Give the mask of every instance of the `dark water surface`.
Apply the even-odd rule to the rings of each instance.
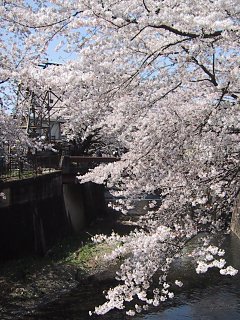
[[[239,270],[239,273],[235,276],[224,276],[220,275],[218,269],[212,270],[203,275],[197,275],[194,271],[189,259],[184,260],[179,262],[175,267],[173,278],[177,278],[183,281],[184,285],[181,290],[171,302],[160,310],[150,312],[146,315],[136,316],[133,320],[185,320],[240,320],[240,241],[235,235],[228,235],[224,240],[223,247],[226,251],[225,258],[227,262],[227,265],[231,265]]]
[[[183,280],[184,286],[177,291],[179,291],[174,299],[165,303],[158,309],[149,310],[148,314],[143,314],[132,317],[128,317],[121,312],[115,311],[103,316],[89,316],[88,311],[93,310],[95,306],[104,302],[102,291],[110,285],[106,283],[104,287],[97,287],[94,283],[83,285],[69,294],[63,297],[59,300],[44,306],[33,313],[25,316],[21,319],[32,320],[88,320],[92,319],[107,320],[120,320],[124,319],[143,320],[182,320],[186,319],[191,320],[240,320],[240,271],[235,277],[227,276],[221,276],[217,270],[213,270],[203,275],[196,275],[191,264],[191,260],[186,258],[175,263],[171,276],[174,279]],[[240,240],[233,235],[230,235],[225,238],[223,246],[227,251],[225,257],[227,263],[240,270]]]

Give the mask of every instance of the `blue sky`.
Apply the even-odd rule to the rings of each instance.
[[[56,51],[56,48],[61,40],[62,39],[58,37],[51,41],[51,43],[49,44],[47,52],[48,60],[50,62],[63,64],[70,60],[72,60],[76,59],[77,55],[76,53],[72,52],[67,52],[64,49],[65,46],[63,46],[60,50]]]

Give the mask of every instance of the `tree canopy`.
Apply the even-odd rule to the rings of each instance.
[[[40,91],[50,87],[62,97],[61,115],[67,119],[67,128],[77,132],[82,123],[87,124],[90,134],[98,129],[106,141],[114,141],[127,150],[118,162],[101,165],[79,179],[81,182],[92,181],[99,183],[107,181],[115,196],[125,198],[119,201],[124,211],[129,208],[129,200],[137,196],[157,192],[161,194],[162,205],[154,210],[148,210],[139,223],[139,229],[122,240],[121,254],[129,250],[134,253],[123,264],[119,273],[120,285],[108,293],[108,302],[97,309],[97,313],[104,313],[113,308],[123,308],[125,302],[137,297],[141,302],[131,314],[149,304],[157,305],[172,294],[167,290],[166,273],[172,259],[189,239],[200,232],[217,232],[228,226],[234,201],[239,191],[239,121],[240,115],[239,92],[239,18],[240,6],[239,1],[207,0],[119,0],[49,1],[39,0],[1,1],[0,10],[1,63],[0,78],[3,107],[13,106],[17,85],[20,83],[34,91]],[[49,56],[48,47],[55,43],[57,51],[63,55],[63,62],[59,65],[50,65],[44,69],[38,66]],[[206,251],[211,253],[212,260],[198,265],[199,272],[214,266],[231,273],[232,269],[223,269],[224,265],[212,257],[222,253],[206,246]],[[152,276],[161,268],[160,284],[165,291],[154,290],[152,299],[147,296]],[[64,62],[64,52],[74,55],[74,59]],[[116,237],[112,236],[111,241],[116,241]]]

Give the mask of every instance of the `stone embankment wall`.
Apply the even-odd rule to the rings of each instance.
[[[62,172],[57,172],[46,174],[33,178],[19,180],[0,183],[0,191],[6,195],[6,199],[0,201],[0,260],[3,259],[21,256],[28,254],[35,254],[42,255],[46,253],[53,243],[67,235],[73,233],[78,234],[88,224],[98,217],[104,214],[105,206],[103,186],[88,183],[83,185],[77,184],[69,184],[63,185],[62,180]]]
[[[240,240],[240,193],[239,193],[237,198],[236,201],[233,212],[232,220],[231,225],[231,229],[238,237]]]

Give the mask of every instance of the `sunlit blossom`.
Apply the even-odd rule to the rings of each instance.
[[[43,1],[2,1],[0,5],[1,51],[0,86],[0,150],[8,145],[14,146],[13,154],[16,159],[29,147],[34,152],[49,149],[55,152],[56,148],[44,142],[45,133],[41,133],[42,138],[30,138],[20,124],[31,108],[31,98],[17,94],[21,87],[38,95],[44,94],[46,88],[51,88],[61,98],[55,115],[65,119],[63,129],[66,143],[77,138],[81,147],[98,132],[97,139],[104,155],[110,156],[114,146],[120,150],[117,161],[97,165],[85,174],[78,176],[79,183],[92,182],[106,185],[113,199],[109,207],[132,218],[130,210],[134,207],[137,198],[146,201],[145,210],[141,217],[134,217],[134,230],[123,236],[113,233],[108,236],[102,234],[92,237],[94,243],[106,243],[112,250],[103,257],[108,262],[122,261],[117,276],[120,283],[106,292],[106,301],[91,313],[104,314],[115,308],[122,310],[126,308],[126,314],[133,316],[149,305],[157,305],[161,302],[174,297],[174,285],[181,287],[183,282],[177,280],[171,288],[168,273],[174,259],[183,255],[186,244],[199,234],[221,234],[228,226],[239,185],[239,121],[240,117],[239,100],[239,22],[236,17],[239,13],[239,0],[223,1],[176,1],[145,1],[131,0],[119,1],[79,0]],[[211,268],[219,268],[222,275],[235,275],[237,270],[227,265],[227,260],[222,259],[225,251],[206,240],[189,254],[197,273],[205,273]],[[38,64],[47,58],[55,60],[48,51],[53,43],[61,63],[40,68]],[[152,289],[155,274],[159,279],[159,288]],[[129,301],[134,307],[128,311]],[[88,151],[93,156],[94,150]]]

